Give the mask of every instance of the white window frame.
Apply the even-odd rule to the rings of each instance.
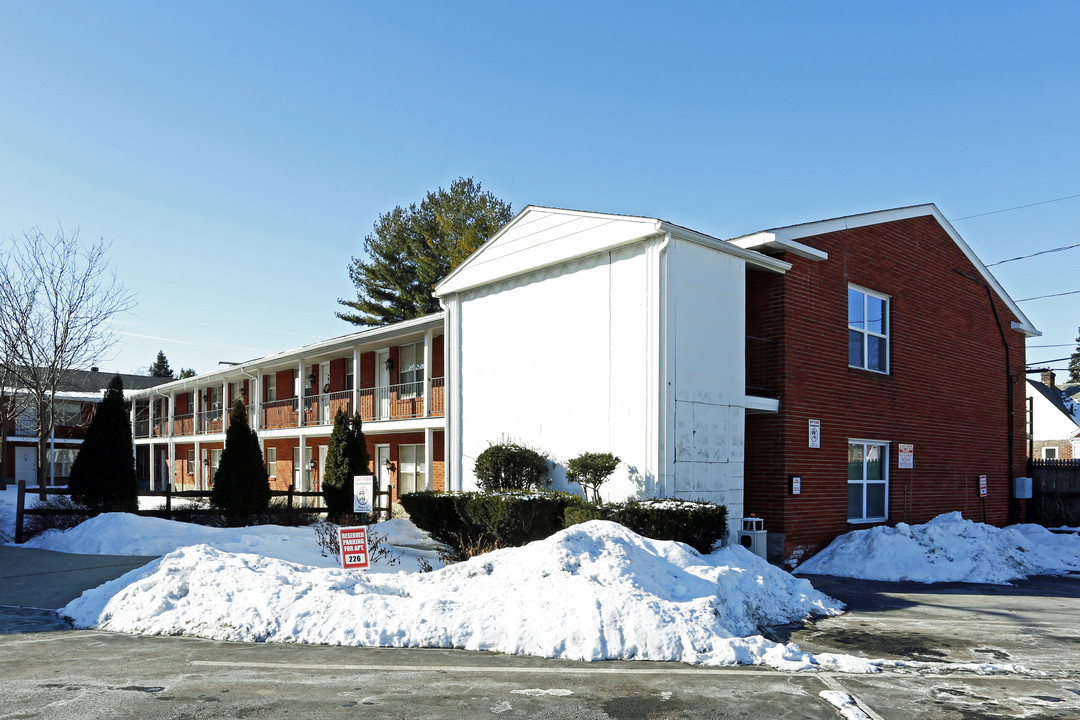
[[[423,490],[427,490],[427,482],[425,473],[426,465],[425,444],[415,444],[411,445],[398,445],[398,495],[405,493]],[[405,481],[409,477],[409,484]]]
[[[860,517],[851,517],[849,507],[847,521],[852,524],[878,522],[886,521],[889,516],[889,467],[890,461],[888,441],[854,438],[848,438],[848,448],[853,445],[861,445],[863,449],[863,477],[859,479],[848,478],[847,487],[850,491],[851,485],[860,485],[862,489],[862,513]],[[884,485],[884,514],[880,516],[867,516],[867,486],[872,485]],[[870,480],[866,478],[868,465],[866,461],[868,446],[875,446],[881,448],[881,463],[883,479],[879,480]]]
[[[347,357],[345,360],[345,378],[344,391],[350,391],[354,389],[354,369],[353,358]]]
[[[266,402],[275,402],[277,399],[276,373],[270,373],[263,376],[265,388],[266,388]]]
[[[398,397],[405,398],[417,397],[423,394],[424,371],[424,342],[418,342],[399,346],[398,361],[399,368],[398,375],[398,384],[401,389]],[[412,354],[411,362],[406,363],[406,356]],[[408,388],[400,387],[409,384]]]
[[[276,478],[277,451],[277,447],[267,447],[265,451],[268,476]]]
[[[1041,452],[1041,457],[1045,460],[1055,460],[1059,458],[1059,447],[1052,445],[1042,447]]]
[[[891,352],[890,334],[891,326],[891,298],[887,295],[849,283],[848,290],[849,319],[848,323],[849,337],[848,366],[882,374],[890,374]],[[863,317],[865,326],[868,313],[868,298],[872,297],[883,301],[883,310],[882,325],[884,332],[880,333],[871,330],[867,327],[860,327],[852,325],[850,314],[850,295],[853,291],[863,295]],[[883,340],[884,350],[884,369],[869,367],[869,337],[874,337]],[[862,353],[861,364],[855,365],[851,364],[850,343],[850,335],[853,331],[862,334]]]

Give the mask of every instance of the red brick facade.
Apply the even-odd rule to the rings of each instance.
[[[849,438],[888,442],[888,522],[924,522],[944,511],[961,510],[966,518],[1002,525],[1009,517],[1010,477],[1023,474],[1025,454],[1024,405],[1024,336],[1010,328],[1015,318],[996,294],[987,292],[972,264],[932,217],[927,216],[802,238],[798,241],[828,253],[828,260],[812,261],[786,253],[778,256],[794,265],[786,275],[748,272],[747,333],[779,342],[779,413],[746,416],[746,513],[764,517],[766,529],[783,541],[770,549],[772,558],[791,565],[811,556],[837,535],[864,525],[847,523],[847,455]],[[849,283],[889,296],[889,374],[848,367],[847,295]],[[898,469],[898,447],[902,443],[914,445],[914,468]],[[809,448],[808,421],[820,420],[820,448]],[[978,476],[987,475],[989,495],[979,498]],[[801,477],[801,495],[790,494],[790,476]],[[979,378],[977,393],[958,378]],[[1007,369],[1002,333],[1012,352]],[[1013,447],[1011,469],[1009,453],[1010,424]]]

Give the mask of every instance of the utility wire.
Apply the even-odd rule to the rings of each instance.
[[[1032,365],[1047,364],[1071,359],[1071,356],[1068,357],[1051,359],[1052,360],[1036,361],[1025,363],[1028,365]]]
[[[1080,247],[1080,243],[1040,251],[1033,253],[987,264],[986,267],[989,267],[1005,263],[1029,258],[1044,254],[1057,252],[1078,247]]]
[[[1015,302],[1023,302],[1033,300],[1049,298],[1069,295],[1076,294],[1080,294],[1080,290],[1076,290],[1074,291],[1070,291],[1028,298],[1016,300]]]
[[[1013,207],[957,218],[950,221],[955,222],[995,214],[1026,208],[1077,198],[1080,198],[1080,194],[1076,194],[1069,196]]]
[[[1071,347],[1074,345],[1071,343],[1064,344],[1037,344],[1027,345],[1024,347],[1031,348],[1037,348],[1064,347]]]

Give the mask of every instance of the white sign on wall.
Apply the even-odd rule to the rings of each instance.
[[[914,456],[913,444],[904,444],[902,443],[898,445],[899,450],[898,465],[899,469],[909,469],[913,468]]]
[[[374,477],[370,475],[364,476],[354,476],[353,480],[354,498],[354,513],[373,513],[374,485]]]
[[[820,448],[821,431],[820,426],[820,420],[814,419],[809,419],[809,448]]]

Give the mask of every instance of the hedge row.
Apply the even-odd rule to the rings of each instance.
[[[450,558],[460,560],[501,547],[520,546],[549,536],[565,527],[592,519],[603,519],[617,522],[646,537],[683,542],[706,554],[726,532],[726,507],[708,503],[670,500],[632,502],[603,505],[589,504],[576,495],[556,491],[491,493],[473,492],[452,493],[432,491],[403,494],[400,500],[413,523],[450,548]]]

